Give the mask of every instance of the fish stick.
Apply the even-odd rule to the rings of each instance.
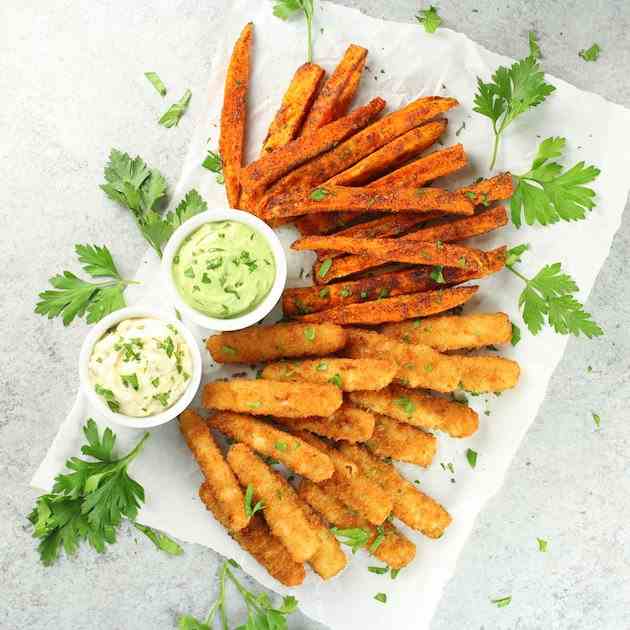
[[[372,301],[367,301],[338,307],[298,317],[299,321],[314,322],[328,321],[334,323],[347,325],[351,324],[372,325],[406,320],[412,317],[422,317],[446,311],[467,302],[478,291],[478,286],[465,286],[467,287],[450,288],[404,295]]]
[[[241,171],[242,186],[252,191],[261,190],[270,185],[284,175],[302,164],[335,147],[339,143],[369,124],[385,106],[385,101],[377,97],[364,106],[358,108],[346,116],[328,124],[313,134],[309,134],[296,139],[251,163]]]
[[[265,219],[277,219],[312,213],[333,212],[341,210],[380,212],[427,212],[437,210],[452,214],[471,215],[474,211],[474,205],[466,196],[459,192],[452,192],[437,188],[410,188],[390,189],[363,187],[326,186],[314,189],[306,197],[297,199],[289,194],[275,196],[260,212]]]
[[[247,113],[247,94],[249,86],[251,47],[253,35],[253,23],[249,22],[244,28],[235,44],[229,64],[225,83],[223,107],[221,115],[219,149],[222,161],[226,192],[230,208],[238,208],[242,182],[241,175],[246,133]]]
[[[431,538],[440,538],[452,520],[448,512],[436,501],[422,492],[400,474],[393,465],[384,461],[370,452],[367,448],[356,445],[343,444],[340,448],[341,452],[360,466],[364,473],[377,482],[394,500],[393,514],[411,528],[421,532]]]
[[[306,356],[323,356],[337,351],[345,345],[347,336],[342,327],[331,324],[311,325],[294,324],[278,324],[270,326],[255,326],[239,331],[221,333],[208,338],[207,347],[213,359],[219,363],[254,363],[285,358],[294,358]]]
[[[293,431],[306,431],[335,440],[344,440],[351,443],[367,441],[373,434],[375,421],[372,414],[349,403],[345,402],[331,417],[323,418],[316,417],[304,419],[298,418],[275,418],[278,422],[287,426]]]
[[[317,95],[318,89],[325,73],[321,67],[313,63],[304,63],[297,69],[287,90],[283,97],[281,106],[274,117],[262,146],[261,155],[271,152],[277,148],[286,145],[297,136],[308,113]]]
[[[349,359],[328,357],[320,359],[297,362],[284,362],[267,365],[263,370],[262,377],[266,379],[291,382],[334,383],[343,391],[348,392],[359,390],[371,390],[380,389],[388,385],[396,375],[397,367],[393,362],[375,359]]]
[[[303,479],[300,485],[298,495],[315,510],[320,513],[329,524],[340,529],[363,529],[368,533],[369,537],[366,544],[366,550],[393,569],[400,569],[407,565],[414,559],[417,546],[387,521],[379,529],[362,517],[358,513],[329,491],[323,489],[318,485]],[[375,549],[370,551],[376,540],[382,534],[381,542]]]
[[[233,379],[226,382],[219,381],[208,383],[203,388],[203,405],[207,408],[256,415],[268,415],[284,417],[330,416],[342,405],[342,394],[340,389],[332,384],[290,383],[266,380]]]
[[[456,364],[460,372],[460,388],[476,393],[499,392],[515,387],[520,377],[520,368],[517,362],[502,357],[492,356],[465,356],[453,355],[449,358]]]
[[[509,317],[504,313],[479,313],[467,315],[432,317],[427,319],[388,324],[382,327],[381,333],[389,337],[407,343],[428,345],[439,351],[443,351],[473,348],[480,348],[486,346],[504,344],[510,342],[512,335],[512,327]]]
[[[352,44],[347,49],[339,64],[323,86],[307,116],[301,131],[302,137],[311,134],[344,114],[351,101],[358,86],[358,80],[360,79],[368,52],[365,48]]]
[[[319,438],[305,431],[298,431],[294,433],[313,446],[326,453],[332,461],[335,469],[332,477],[320,483],[323,488],[332,488],[343,497],[344,502],[354,508],[370,522],[376,525],[382,524],[391,512],[393,505],[392,499],[375,483],[360,472],[359,468],[337,450]]]
[[[347,564],[347,558],[334,534],[325,526],[320,517],[307,502],[302,501],[301,507],[308,521],[316,532],[319,539],[320,545],[314,555],[308,560],[309,564],[313,569],[322,579],[327,580],[333,577],[342,571]]]
[[[316,530],[309,522],[303,510],[301,501],[290,484],[279,474],[269,467],[244,444],[236,444],[228,450],[227,460],[244,487],[253,486],[252,505],[262,500],[264,517],[271,531],[284,545],[295,562],[303,562],[309,560],[316,552],[320,546],[320,541]]]
[[[395,385],[390,386],[377,392],[364,391],[352,393],[349,398],[351,402],[372,413],[386,415],[421,429],[443,431],[452,437],[461,438],[470,436],[477,430],[479,421],[477,413],[467,405],[430,395],[417,390],[410,389]]]
[[[263,518],[258,513],[252,517],[247,527],[238,531],[230,531],[230,525],[208,483],[204,481],[199,490],[199,496],[206,507],[225,528],[229,530],[230,535],[239,545],[253,556],[267,571],[274,578],[286,586],[297,586],[303,583],[305,576],[304,564],[294,561],[281,541],[272,534]]]
[[[381,457],[387,457],[425,467],[430,466],[437,450],[437,440],[435,436],[420,430],[408,424],[400,422],[384,415],[375,414],[375,427],[373,435],[365,444],[372,452]]]
[[[332,462],[328,456],[300,439],[276,428],[251,416],[226,412],[222,412],[210,417],[208,421],[209,425],[239,442],[246,444],[259,453],[275,458],[292,471],[316,482],[326,479],[332,476],[334,469]]]
[[[203,418],[190,409],[183,412],[179,417],[180,429],[220,507],[222,513],[229,529],[236,531],[243,529],[248,524],[249,518],[245,513],[243,492],[234,474],[226,462],[210,431]]]

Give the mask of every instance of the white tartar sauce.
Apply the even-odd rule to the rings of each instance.
[[[190,380],[192,371],[192,360],[188,345],[174,326],[153,318],[132,318],[122,321],[108,331],[94,346],[89,363],[89,373],[90,381],[97,394],[102,397],[111,410],[128,416],[139,417],[154,415],[163,411],[175,404],[185,391]]]

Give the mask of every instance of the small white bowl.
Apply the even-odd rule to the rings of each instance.
[[[264,222],[252,214],[238,210],[221,208],[206,211],[189,219],[174,232],[163,251],[162,262],[162,272],[176,307],[196,324],[208,330],[225,331],[239,330],[251,326],[265,317],[277,304],[285,287],[287,275],[287,266],[286,257],[282,244],[273,230]],[[181,297],[172,277],[172,267],[173,259],[185,238],[207,223],[228,220],[245,224],[263,235],[271,248],[275,262],[276,275],[269,293],[261,303],[251,311],[237,317],[224,319],[210,317],[188,305]]]
[[[199,347],[195,339],[188,329],[178,320],[161,311],[148,307],[136,306],[121,309],[104,318],[94,325],[84,341],[81,350],[79,360],[79,377],[82,390],[94,407],[98,409],[99,415],[105,420],[131,428],[149,428],[164,424],[173,419],[186,409],[198,391],[202,374],[202,361]],[[167,324],[172,324],[186,341],[190,351],[192,366],[191,378],[186,389],[176,403],[161,413],[143,417],[135,417],[113,412],[95,391],[90,381],[89,374],[89,363],[94,345],[99,341],[108,330],[123,320],[142,317],[155,318]]]

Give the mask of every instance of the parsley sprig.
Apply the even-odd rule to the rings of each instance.
[[[428,9],[420,10],[416,18],[419,23],[423,25],[425,32],[430,33],[434,33],[441,24],[442,20],[439,15],[435,6],[431,5]]]
[[[277,17],[286,21],[293,15],[299,11],[303,11],[307,24],[307,62],[311,63],[313,59],[312,30],[312,24],[314,12],[314,0],[275,0],[273,8],[273,14]]]
[[[190,615],[185,615],[179,618],[178,625],[178,630],[211,630],[215,619],[220,619],[222,630],[228,630],[229,626],[226,607],[226,584],[227,580],[232,582],[241,596],[247,608],[247,622],[235,630],[288,630],[287,616],[297,610],[298,602],[293,596],[284,596],[281,607],[274,607],[266,593],[254,594],[242,585],[230,567],[240,568],[236,562],[230,559],[223,564],[219,570],[219,595],[212,605],[206,618],[202,621]]]
[[[521,256],[529,249],[529,245],[523,244],[508,250],[506,267],[526,284],[519,298],[519,306],[522,310],[523,319],[532,334],[537,335],[545,324],[545,320],[558,334],[571,334],[577,336],[583,334],[589,338],[604,335],[603,331],[574,296],[579,290],[574,280],[567,274],[563,273],[559,262],[545,266],[532,278],[528,278],[515,268],[515,264],[521,262]]]
[[[492,76],[492,81],[487,83],[477,77],[478,91],[474,99],[475,106],[473,110],[491,119],[495,137],[490,167],[494,167],[496,161],[500,139],[506,128],[518,117],[530,109],[540,104],[555,90],[554,86],[545,82],[543,72],[537,59],[531,55],[521,60],[516,62],[509,68],[500,65]]]
[[[586,165],[582,160],[563,173],[563,166],[553,159],[562,156],[566,145],[566,139],[561,137],[550,137],[541,142],[530,170],[522,175],[514,176],[517,183],[511,201],[511,213],[512,221],[517,228],[521,226],[523,217],[528,225],[536,223],[543,225],[553,224],[561,220],[566,221],[582,220],[595,205],[594,200],[596,193],[584,185],[593,181],[599,176],[600,170],[592,165]]]
[[[207,169],[216,174],[216,181],[220,184],[224,184],[223,164],[221,156],[219,152],[215,152],[209,149],[206,157],[202,163],[202,166]]]
[[[370,536],[369,532],[362,528],[342,528],[332,527],[331,531],[341,543],[350,547],[354,555],[358,550],[366,546]]]
[[[88,325],[97,322],[108,314],[125,306],[124,291],[129,284],[137,284],[136,282],[122,278],[107,247],[103,246],[76,244],[75,251],[84,271],[94,278],[110,278],[102,282],[90,282],[79,277],[67,270],[50,278],[49,281],[53,288],[39,293],[39,300],[35,307],[35,313],[45,315],[50,319],[61,315],[64,325],[68,326],[74,319],[85,315]]]
[[[43,565],[51,565],[57,560],[62,549],[69,555],[74,555],[83,541],[87,541],[98,552],[104,552],[107,544],[113,544],[116,540],[116,531],[124,518],[129,519],[156,544],[158,548],[172,554],[180,554],[182,549],[165,535],[145,526],[139,526],[134,522],[145,496],[142,486],[128,475],[128,466],[140,454],[150,434],[146,433],[132,450],[122,457],[116,458],[114,454],[116,435],[107,427],[101,436],[94,419],[89,419],[83,430],[88,443],[82,446],[81,453],[93,459],[87,460],[76,457],[67,460],[66,465],[70,472],[57,476],[51,493],[40,496],[28,518],[34,527],[33,537],[40,539],[38,548]]]

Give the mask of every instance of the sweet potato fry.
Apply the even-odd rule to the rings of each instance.
[[[422,320],[387,324],[380,331],[387,336],[407,343],[428,345],[439,351],[443,351],[474,348],[508,343],[511,339],[512,333],[512,327],[509,317],[503,313],[479,313],[467,315],[434,317]]]
[[[329,357],[319,359],[297,362],[284,362],[269,364],[263,370],[262,375],[263,379],[292,382],[335,383],[342,391],[349,392],[359,390],[373,390],[380,389],[390,384],[397,371],[397,366],[392,362],[375,359],[349,359]]]
[[[221,116],[219,148],[223,164],[223,172],[228,202],[231,208],[238,208],[242,184],[241,180],[242,164],[246,133],[247,111],[247,94],[249,85],[251,46],[253,35],[253,23],[249,22],[244,28],[235,44],[228,68],[225,84],[223,106]]]
[[[327,454],[333,462],[336,470],[331,478],[320,483],[321,487],[334,489],[339,496],[343,497],[343,501],[355,509],[373,524],[378,525],[382,524],[390,513],[393,506],[393,501],[375,482],[367,478],[359,469],[357,465],[353,463],[336,449],[330,446],[319,438],[305,431],[294,433],[305,441]]]
[[[263,217],[267,219],[283,218],[312,213],[344,211],[401,212],[425,212],[440,210],[446,213],[468,215],[473,214],[474,207],[470,200],[459,192],[451,192],[436,188],[402,189],[393,189],[328,186],[314,189],[306,198],[296,201],[294,197],[289,195],[285,199],[281,196],[275,196],[261,212]]]
[[[328,259],[316,262],[313,269],[313,278],[317,284],[326,284],[338,279],[382,265],[383,261],[368,255],[349,255],[332,259]],[[478,267],[459,268],[447,267],[443,269],[444,286],[456,284],[471,279],[481,278],[496,272],[503,268],[505,263],[506,248],[502,247],[485,253],[482,259],[477,259]],[[429,276],[434,269],[431,267],[425,267]],[[435,283],[436,289],[443,285],[440,283]],[[395,243],[399,240],[391,240]],[[330,260],[330,264],[325,261]]]
[[[340,408],[331,416],[327,418],[320,418],[316,417],[304,419],[298,418],[275,418],[279,423],[283,424],[296,431],[306,431],[335,440],[344,440],[352,443],[366,441],[372,436],[374,428],[374,419],[373,415],[345,401]]]
[[[400,569],[407,565],[414,559],[416,552],[415,544],[387,521],[378,529],[361,516],[353,509],[349,507],[329,489],[324,490],[318,485],[303,479],[297,494],[315,510],[320,513],[329,524],[340,529],[364,529],[369,536],[364,549],[394,569]],[[381,536],[381,542],[371,551],[378,536]]]
[[[425,467],[430,466],[437,449],[437,440],[434,435],[420,430],[408,424],[399,422],[385,415],[375,415],[375,428],[372,437],[366,442],[366,446],[374,453],[381,457],[387,457]],[[329,483],[332,479],[322,483]]]
[[[305,136],[311,134],[339,117],[344,115],[353,98],[358,86],[368,52],[366,48],[351,44],[346,51],[340,62],[323,86],[305,120],[300,135]]]
[[[213,492],[221,508],[230,529],[236,531],[244,528],[249,520],[244,511],[244,497],[241,488],[232,471],[226,462],[210,431],[203,418],[190,409],[183,412],[179,417],[180,429],[202,472]]]
[[[520,374],[520,365],[516,362],[502,357],[492,356],[467,356],[451,355],[451,359],[457,366],[460,372],[460,387],[468,391],[477,393],[492,392],[500,392],[512,388],[517,384]]]
[[[203,404],[205,408],[257,415],[269,415],[281,417],[331,416],[341,405],[342,401],[341,389],[331,384],[322,385],[309,383],[289,383],[265,380],[233,379],[227,382],[219,381],[207,383],[203,391]]]
[[[326,321],[346,325],[354,324],[371,325],[401,321],[414,317],[423,317],[448,310],[466,302],[478,291],[478,286],[468,286],[464,287],[449,288],[432,291],[416,293],[340,306],[330,309],[298,317],[299,321],[314,322]]]
[[[326,479],[332,476],[334,469],[329,457],[300,439],[276,428],[251,416],[226,412],[222,412],[210,417],[208,421],[209,425],[237,441],[245,444],[260,453],[275,458],[292,471],[316,482]]]
[[[296,138],[309,111],[317,95],[318,88],[325,73],[321,67],[313,63],[305,63],[297,69],[283,98],[281,106],[277,112],[270,126],[261,151],[262,156],[273,151],[277,148],[285,145]]]
[[[469,186],[461,188],[460,191],[468,197],[477,205],[481,205],[485,206],[493,201],[509,199],[513,193],[513,180],[510,173],[506,172],[485,180],[482,180]]]
[[[259,514],[255,514],[251,519],[247,527],[238,531],[231,531],[229,521],[224,514],[208,483],[204,481],[199,490],[199,496],[206,507],[223,526],[229,530],[230,535],[240,546],[251,554],[267,571],[274,578],[286,586],[298,586],[304,581],[305,575],[304,565],[294,561],[281,541],[272,534],[263,518]]]
[[[244,444],[236,444],[228,450],[227,460],[244,487],[253,486],[252,506],[262,500],[264,517],[271,531],[284,545],[295,562],[303,562],[309,560],[316,552],[320,546],[320,541],[315,529],[309,522],[302,508],[302,502],[296,494],[292,486],[279,474],[270,468]]]
[[[341,327],[330,324],[312,326],[301,324],[277,324],[270,326],[255,326],[239,331],[221,333],[208,338],[207,347],[213,359],[219,363],[253,363],[275,360],[281,358],[293,358],[305,356],[324,356],[337,351],[346,344],[346,333]]]
[[[334,212],[305,215],[295,218],[294,224],[302,236],[312,235],[327,234],[331,233],[365,219],[370,217],[362,212],[346,211],[348,212]],[[289,220],[293,220],[292,216]]]
[[[448,512],[436,501],[419,490],[411,483],[401,476],[393,465],[384,461],[362,446],[345,444],[340,447],[341,452],[360,466],[364,473],[374,479],[394,500],[393,514],[407,525],[431,538],[440,538],[452,520]]]
[[[346,116],[328,124],[316,133],[298,138],[255,161],[241,171],[241,181],[243,186],[251,191],[262,190],[293,169],[313,158],[333,148],[342,141],[366,126],[386,106],[382,98],[375,98],[366,105],[358,108]]]
[[[394,169],[416,156],[434,143],[443,133],[447,126],[447,121],[443,119],[430,122],[410,130],[394,139],[345,170],[328,180],[324,185],[355,186],[362,186],[381,176],[388,171]]]
[[[422,429],[443,431],[452,437],[460,438],[472,435],[478,429],[478,415],[473,409],[463,404],[427,394],[420,391],[393,385],[376,392],[365,391],[352,393],[349,398],[354,404],[373,413],[386,415],[400,421]]]

